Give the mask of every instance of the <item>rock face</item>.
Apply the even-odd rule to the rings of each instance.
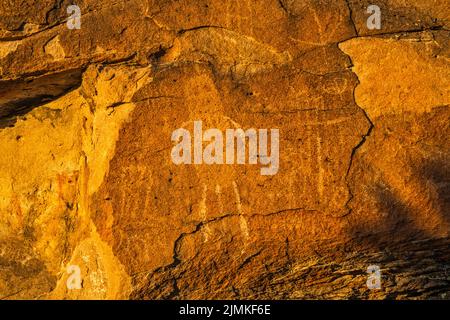
[[[250,1],[183,0],[75,1],[81,12],[81,29],[69,29],[67,7],[75,3],[67,0],[5,0],[0,5],[0,299],[226,299],[403,299],[450,298],[450,92],[449,1],[380,0],[381,29],[368,30],[370,0],[278,0]],[[177,165],[171,160],[172,132],[181,127],[193,132],[194,121],[202,121],[204,129],[279,129],[279,169],[275,175],[261,175],[259,166],[249,164]],[[374,264],[381,269],[381,289],[369,289],[367,268]],[[70,265],[80,269],[81,288],[70,288]]]

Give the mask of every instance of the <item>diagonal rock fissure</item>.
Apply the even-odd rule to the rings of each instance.
[[[352,167],[354,163],[354,159],[358,151],[366,142],[368,138],[371,134],[375,127],[373,122],[370,118],[368,114],[356,101],[356,97],[355,93],[356,91],[356,87],[361,83],[358,76],[354,71],[353,73],[357,78],[357,82],[355,88],[353,88],[352,97],[353,95],[353,101],[358,108],[360,109],[368,123],[369,123],[369,127],[366,133],[362,137],[358,144],[354,147],[351,152],[348,166],[345,175],[345,179],[349,195],[348,199],[345,205],[347,212],[344,216],[346,216],[352,212],[352,208],[350,206],[351,201],[354,199],[354,196],[349,178]],[[350,60],[350,64],[349,69],[351,70],[353,68],[354,64],[351,57],[347,55]],[[344,52],[339,48],[344,54]]]

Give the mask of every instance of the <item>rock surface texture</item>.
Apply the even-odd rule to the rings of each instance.
[[[0,299],[450,299],[450,8],[448,0],[122,0],[1,0],[0,5]],[[176,165],[171,161],[172,131],[183,127],[191,131],[197,119],[207,128],[280,129],[278,174],[264,177],[256,165]],[[381,29],[369,30],[367,8],[374,3],[381,9]],[[371,290],[366,284],[370,264],[381,268],[381,289]],[[81,29],[69,29],[67,7],[74,4],[81,8]],[[80,266],[82,289],[69,289],[67,267]]]

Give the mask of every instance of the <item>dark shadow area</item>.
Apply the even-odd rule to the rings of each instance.
[[[358,225],[350,230],[351,244],[367,263],[379,265],[383,272],[383,278],[385,297],[389,299],[421,297],[422,298],[450,299],[450,238],[436,236],[413,219],[422,213],[417,208],[413,208],[403,201],[396,195],[395,191],[383,182],[373,185],[371,194],[375,197],[379,216],[374,216],[375,220]],[[420,163],[415,165],[413,170],[423,184],[426,194],[419,193],[432,211],[433,215],[437,213],[443,228],[448,228],[450,221],[450,177],[449,162],[442,158],[434,158],[432,159],[425,159]]]
[[[81,85],[82,77],[82,69],[74,69],[54,74],[41,76],[29,79],[9,80],[0,81],[0,129],[14,126],[18,116],[24,115],[35,108],[56,99],[77,88]]]
[[[371,193],[375,197],[379,212],[383,214],[382,219],[375,223],[362,224],[351,230],[352,237],[360,239],[368,246],[382,249],[397,243],[405,243],[418,240],[430,239],[430,234],[417,226],[412,218],[419,213],[411,211],[413,210],[396,195],[394,190],[382,182],[379,182],[372,187]],[[424,195],[424,199],[429,199],[430,203],[428,205],[438,210],[441,220],[446,223],[450,223],[450,163],[442,159],[424,159],[423,163],[417,164],[414,172],[420,179],[428,194]]]
[[[422,165],[418,171],[418,174],[434,187],[437,192],[438,200],[442,216],[446,222],[450,224],[450,161],[432,159],[427,161]]]

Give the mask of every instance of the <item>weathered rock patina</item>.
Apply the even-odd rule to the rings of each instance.
[[[368,30],[366,24],[369,1],[343,0],[275,0],[253,1],[183,0],[75,1],[81,10],[81,30],[66,28],[68,0],[3,0],[0,4],[0,298],[7,299],[342,299],[401,299],[450,298],[450,115],[449,8],[447,0],[380,0],[382,30]],[[259,165],[176,165],[171,162],[172,132],[180,127],[190,127],[199,119],[207,128],[276,128],[280,130],[280,164],[276,176],[261,176]],[[366,285],[368,265],[379,265],[382,271],[382,290],[369,290]],[[67,289],[67,266],[79,265],[83,279],[82,290]]]

